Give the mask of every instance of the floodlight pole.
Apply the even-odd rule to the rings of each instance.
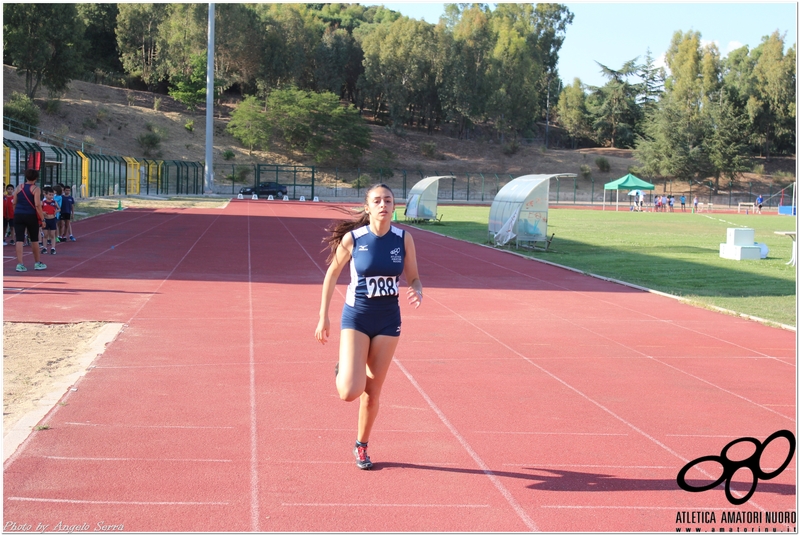
[[[214,24],[215,14],[215,4],[210,2],[208,14],[207,80],[206,89],[206,136],[204,180],[205,184],[205,193],[210,194],[213,190],[213,119],[214,79],[214,48],[215,28]]]

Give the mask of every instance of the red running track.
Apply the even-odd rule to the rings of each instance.
[[[324,268],[323,227],[337,215],[324,205],[294,202],[236,201],[218,210],[126,210],[79,222],[80,242],[62,245],[46,271],[17,274],[14,259],[4,261],[4,320],[44,322],[118,321],[126,326],[89,371],[43,420],[50,429],[34,432],[4,464],[4,528],[123,527],[129,531],[672,531],[697,511],[716,528],[751,526],[721,521],[721,514],[796,511],[796,461],[777,477],[759,483],[753,498],[739,506],[726,499],[723,484],[703,493],[687,493],[675,483],[680,468],[697,457],[717,454],[734,438],[750,436],[762,441],[779,429],[796,430],[796,366],[795,333],[698,308],[498,251],[414,230],[425,293],[424,306],[414,311],[403,305],[403,334],[383,392],[381,413],[369,444],[375,470],[359,472],[351,455],[358,405],[338,401],[333,380],[339,334],[324,348],[313,340]],[[767,448],[760,462],[764,470],[774,470],[787,455],[786,441],[780,439]],[[739,498],[751,487],[751,473],[741,469],[731,487]],[[709,462],[688,479],[696,485],[719,476]],[[347,280],[342,276],[330,317],[337,324]],[[795,523],[760,523],[761,528],[794,529]],[[734,450],[737,459],[752,454],[746,443]]]

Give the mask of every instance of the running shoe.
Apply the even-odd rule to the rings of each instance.
[[[70,235],[69,238],[70,241],[75,242],[76,240],[74,236],[72,235]]]
[[[373,466],[373,465],[367,453],[367,446],[359,446],[356,444],[353,451],[356,459],[356,463],[359,469],[366,470],[370,470]]]
[[[40,247],[40,253],[43,254],[47,254],[47,250],[46,247]]]
[[[56,242],[58,243],[62,242],[62,238],[59,236],[56,237]]]
[[[36,262],[35,265],[34,269],[37,270],[42,270],[47,269],[47,267],[44,263],[40,262]]]
[[[17,264],[16,269],[17,272],[23,272],[27,271],[27,268],[22,264]]]
[[[51,248],[50,250],[50,254],[52,255],[56,255],[56,250],[55,248]]]
[[[12,246],[16,244],[15,240],[11,240],[9,243],[9,245],[13,245]]]
[[[3,243],[3,246],[7,246],[8,244],[5,240]]]

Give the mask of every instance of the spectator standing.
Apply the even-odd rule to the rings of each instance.
[[[32,251],[35,262],[34,270],[43,270],[48,267],[40,261],[39,236],[40,229],[43,224],[44,216],[42,211],[41,190],[35,185],[39,177],[39,171],[32,169],[26,169],[25,174],[26,183],[16,187],[13,195],[14,209],[14,223],[16,238],[16,254],[18,262],[15,270],[22,273],[28,270],[23,263],[23,245],[27,231],[32,247]]]
[[[61,236],[62,236],[61,241],[66,241],[68,236],[69,241],[75,242],[76,240],[73,235],[71,223],[72,223],[74,212],[75,201],[71,194],[71,189],[68,185],[64,187],[64,192],[62,196],[62,203],[60,216],[60,220],[63,224]]]
[[[3,200],[3,218],[4,222],[3,227],[4,235],[4,239],[3,245],[15,245],[13,222],[14,214],[13,195],[14,187],[10,184],[8,184],[5,189]],[[8,243],[4,240],[10,236],[11,238],[10,242]]]
[[[53,188],[49,186],[44,188],[45,200],[41,203],[44,216],[44,231],[46,242],[46,247],[43,243],[40,252],[46,255],[49,246],[51,255],[55,255],[56,251],[55,247],[57,227],[57,216],[60,211],[54,198],[56,193]]]
[[[762,194],[758,196],[756,200],[757,208],[757,212],[758,214],[762,214],[762,209],[763,199]]]
[[[693,200],[693,208],[694,212],[698,212],[698,198],[696,195]]]
[[[682,213],[686,211],[686,198],[684,194],[680,196],[680,200]]]
[[[57,184],[57,185],[53,187],[55,194],[54,199],[58,206],[59,211],[56,215],[56,235],[55,242],[60,242],[61,231],[61,224],[60,213],[62,202],[63,187],[61,184]]]
[[[669,195],[668,198],[669,211],[672,212],[674,211],[674,197],[671,195]]]

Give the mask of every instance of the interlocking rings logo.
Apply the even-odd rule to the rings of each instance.
[[[728,501],[734,505],[740,505],[748,501],[754,493],[759,480],[769,480],[781,474],[791,461],[796,448],[796,439],[792,432],[785,430],[780,430],[769,436],[763,443],[753,437],[745,437],[734,440],[725,446],[719,456],[711,455],[698,458],[690,462],[681,469],[677,477],[677,484],[684,490],[690,492],[701,492],[712,489],[725,480],[725,493]],[[775,439],[781,437],[787,439],[790,447],[788,454],[782,465],[773,471],[768,473],[762,470],[760,464],[761,455],[769,444]],[[693,487],[684,480],[688,471],[695,466],[707,461],[714,461],[719,463],[723,469],[721,476],[715,481],[706,485]],[[731,494],[730,486],[733,476],[740,468],[747,468],[753,473],[753,481],[749,491],[743,498],[737,498]],[[755,447],[755,452],[748,458],[738,461],[733,461],[727,457],[728,451],[735,445],[743,442],[751,442]]]

